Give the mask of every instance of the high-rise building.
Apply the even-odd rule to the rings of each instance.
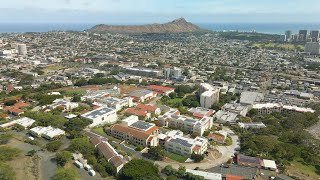
[[[164,78],[166,79],[170,79],[171,77],[171,68],[165,68],[164,71]]]
[[[320,42],[307,42],[305,46],[305,52],[308,53],[312,54],[313,55],[319,55],[320,53]]]
[[[175,67],[171,68],[166,68],[163,70],[164,78],[167,79],[173,79],[178,80],[182,79],[183,75],[182,74],[183,70],[180,68]]]
[[[26,55],[27,53],[27,48],[26,44],[18,44],[17,46],[17,50],[19,55]]]
[[[292,31],[291,30],[287,30],[285,33],[286,38],[285,41],[291,41],[292,39]]]
[[[176,79],[180,79],[182,75],[182,71],[184,71],[180,68],[174,67],[172,70],[172,77]]]
[[[218,87],[213,86],[207,83],[201,83],[200,86],[199,95],[200,93],[200,103],[201,107],[209,108],[214,104],[218,102],[219,102],[220,88]]]
[[[308,37],[308,30],[299,30],[299,36],[298,34],[299,41],[306,41]]]
[[[319,30],[312,30],[311,32],[310,30],[310,35],[312,42],[318,42],[319,40],[319,34],[320,36],[319,32],[320,34]]]

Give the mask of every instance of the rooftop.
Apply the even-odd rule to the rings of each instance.
[[[130,127],[144,131],[146,131],[152,127],[155,126],[154,124],[145,122],[143,121],[137,121],[135,122],[130,125]]]
[[[96,109],[92,111],[86,113],[81,116],[89,119],[94,119],[98,117],[102,116],[108,113],[113,112],[116,110],[112,108],[102,107],[97,109]]]

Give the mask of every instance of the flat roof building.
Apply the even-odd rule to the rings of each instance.
[[[99,108],[81,115],[81,117],[82,117],[91,121],[92,122],[89,126],[91,129],[91,127],[100,126],[108,124],[112,124],[116,122],[117,121],[117,117],[116,110],[112,108],[102,107]]]
[[[261,102],[264,98],[264,95],[262,93],[254,92],[244,91],[246,92],[242,92],[241,95],[240,99],[240,103],[246,105],[251,105],[255,103]]]

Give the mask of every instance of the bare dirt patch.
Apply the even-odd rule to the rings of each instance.
[[[318,123],[311,127],[307,129],[308,132],[313,135],[316,139],[320,140],[320,121],[319,119]]]
[[[20,156],[13,160],[6,163],[9,165],[13,168],[16,174],[16,179],[32,179],[36,180],[40,179],[39,176],[39,166],[40,158],[37,156],[32,157],[21,155]]]

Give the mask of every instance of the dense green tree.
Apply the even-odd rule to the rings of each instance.
[[[59,148],[64,144],[59,140],[55,140],[50,142],[46,145],[46,148],[48,151],[55,152],[58,150],[59,150]]]
[[[173,92],[169,94],[169,96],[172,100],[173,99],[177,97],[177,93]]]
[[[70,145],[68,149],[71,151],[75,152],[79,152],[85,155],[89,155],[94,153],[95,151],[95,147],[90,143],[88,138],[84,137],[82,138],[78,138],[71,140],[71,141]]]
[[[163,160],[164,156],[165,156],[165,152],[163,148],[160,146],[156,146],[154,147],[150,147],[148,151],[148,153],[154,157],[156,161],[157,160],[159,161]]]
[[[68,151],[61,151],[63,152],[58,152],[56,155],[56,160],[58,165],[63,167],[66,163],[72,159],[72,154]]]
[[[157,166],[156,166],[152,163],[148,161],[140,159],[134,159],[132,160],[123,166],[122,172],[120,176],[120,179],[127,180],[136,180],[153,179],[155,180],[160,179],[159,170]]]
[[[54,180],[76,180],[77,178],[77,173],[74,169],[68,168],[58,168],[55,173],[53,179]]]
[[[201,154],[196,154],[193,152],[191,156],[191,159],[195,160],[193,161],[197,163],[197,162],[201,162],[204,158],[204,155],[203,154],[199,155]]]

